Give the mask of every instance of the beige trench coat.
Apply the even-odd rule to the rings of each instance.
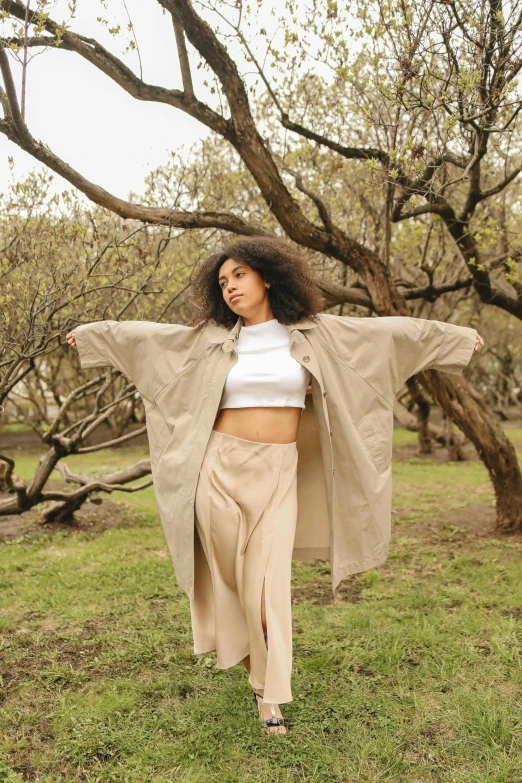
[[[382,564],[387,557],[391,531],[393,401],[405,380],[426,367],[460,375],[472,357],[477,335],[476,329],[433,320],[399,316],[381,317],[345,317],[322,313],[318,320],[308,319],[288,326],[291,356],[311,372],[311,393],[307,394],[297,438],[298,460],[298,518],[293,558],[330,559],[333,593],[344,578]],[[232,330],[204,321],[195,327],[142,321],[98,321],[74,328],[82,368],[112,365],[135,384],[144,404],[156,500],[178,582],[191,600],[194,594],[194,501],[201,463],[218,410],[225,381],[238,358],[235,346],[243,321],[240,315]]]

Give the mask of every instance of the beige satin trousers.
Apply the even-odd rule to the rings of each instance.
[[[253,688],[264,689],[264,701],[280,704],[292,701],[291,684],[292,659],[291,564],[297,517],[297,467],[298,455],[296,442],[279,444],[251,441],[212,430],[200,471],[195,500],[195,593],[190,605],[195,655],[216,650],[218,668],[227,669],[250,654],[250,673],[248,681]],[[261,612],[263,583],[265,587],[265,607],[268,649],[264,637]]]

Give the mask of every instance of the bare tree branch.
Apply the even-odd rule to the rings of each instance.
[[[333,233],[335,230],[331,216],[326,206],[320,197],[304,184],[302,176],[299,172],[294,171],[291,167],[284,165],[284,169],[291,173],[295,180],[297,188],[313,202],[317,209],[321,220],[326,230]]]
[[[194,92],[190,66],[183,29],[176,17],[174,12],[171,12],[171,15],[174,29],[182,79],[184,92],[187,97],[194,97]]]
[[[286,187],[276,166],[273,158],[258,131],[253,119],[245,86],[235,64],[228,51],[208,24],[198,16],[189,0],[158,0],[161,6],[176,16],[182,26],[189,41],[208,64],[221,84],[231,112],[229,139],[254,178],[266,203],[288,235],[297,242],[306,242],[307,246],[320,250],[328,240],[327,232],[308,221],[299,206]]]
[[[494,195],[496,195],[501,192],[506,188],[508,184],[514,180],[522,170],[522,165],[516,168],[500,182],[496,185],[489,189],[480,193],[479,198],[479,202]]]
[[[4,44],[0,44],[0,69],[4,82],[5,90],[10,118],[18,136],[22,142],[27,143],[30,138],[29,132],[19,109],[16,91]],[[3,103],[4,108],[6,108],[4,100]]]
[[[77,53],[101,71],[137,100],[159,102],[181,109],[208,127],[226,138],[228,137],[228,123],[224,118],[205,104],[195,99],[193,95],[188,95],[178,90],[171,90],[146,83],[136,76],[131,69],[94,39],[66,30],[60,43],[56,48]],[[15,0],[1,0],[0,7],[22,21],[25,19],[26,7]],[[45,23],[45,30],[56,38],[60,26],[49,17]],[[47,38],[42,37],[42,45],[49,45]],[[34,19],[34,12],[29,12],[30,21]]]
[[[22,138],[13,122],[0,119],[0,131],[19,146],[76,187],[96,203],[125,218],[138,220],[146,223],[159,224],[188,229],[203,228],[217,228],[248,236],[265,234],[269,233],[262,227],[249,224],[241,218],[228,211],[218,212],[207,211],[201,212],[189,212],[159,207],[150,207],[137,204],[121,199],[88,180],[52,152],[48,147],[37,141],[29,133],[26,127]]]

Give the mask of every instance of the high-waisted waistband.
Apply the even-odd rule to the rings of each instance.
[[[211,437],[218,437],[228,439],[235,441],[237,446],[251,447],[268,446],[274,446],[286,448],[291,447],[296,447],[297,441],[286,443],[277,443],[254,441],[241,438],[212,429],[211,433]]]

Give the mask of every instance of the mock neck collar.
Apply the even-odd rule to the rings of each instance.
[[[210,339],[209,342],[213,344],[222,343],[228,339],[235,339],[235,336],[238,335],[244,323],[244,318],[240,315],[232,329],[228,330],[224,327],[218,327],[220,331],[217,335]],[[317,327],[318,323],[310,318],[305,318],[298,322],[291,324],[282,324],[290,334],[294,331],[299,331],[311,329]]]

